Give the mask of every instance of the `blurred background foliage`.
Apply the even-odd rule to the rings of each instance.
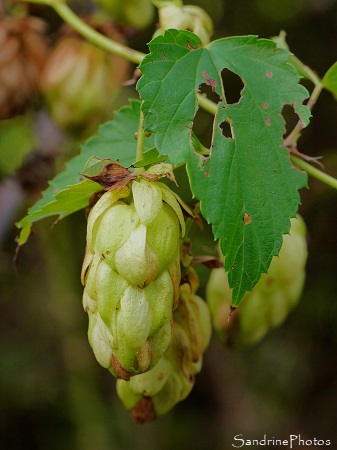
[[[137,95],[133,85],[121,86],[121,82],[132,78],[135,67],[129,63],[116,78],[112,102],[97,110],[97,115],[66,124],[56,120],[47,95],[35,78],[31,83],[34,96],[25,94],[3,113],[0,125],[0,293],[1,315],[0,346],[0,449],[71,449],[86,450],[167,449],[222,450],[230,447],[234,436],[241,433],[247,439],[267,437],[287,439],[289,434],[301,434],[302,438],[321,438],[337,442],[336,419],[337,389],[337,268],[336,210],[337,192],[313,179],[309,181],[310,190],[302,191],[301,213],[307,223],[309,252],[305,290],[299,305],[282,326],[272,332],[258,345],[244,350],[224,350],[214,338],[205,356],[203,371],[198,375],[193,393],[169,414],[153,423],[143,426],[134,423],[116,396],[114,378],[98,365],[87,342],[87,318],[81,303],[82,288],[79,278],[85,243],[85,211],[77,213],[54,226],[49,219],[35,225],[35,233],[19,253],[17,274],[13,261],[17,231],[13,225],[39,197],[41,191],[69,158],[77,153],[81,142],[94,132],[100,122],[112,116],[112,111],[126,102],[128,97]],[[276,36],[284,28],[292,52],[321,76],[337,59],[337,0],[259,0],[213,1],[199,0],[189,2],[203,7],[213,19],[215,28],[214,38],[254,33],[262,37]],[[327,173],[337,176],[337,109],[335,101],[328,92],[323,91],[314,110],[312,122],[299,141],[299,150],[311,156],[324,156],[323,162]],[[61,21],[50,9],[32,4],[28,12],[48,22],[47,35],[41,35],[49,51],[41,50],[40,55],[50,55],[59,41]],[[145,52],[156,22],[155,16],[148,27],[139,30],[124,23],[115,25],[113,32],[132,47]],[[197,121],[200,134],[207,143],[212,117],[200,110]],[[72,2],[73,9],[82,14],[95,11],[92,2]],[[7,105],[11,102],[15,91],[7,79]],[[111,68],[121,69],[120,64],[96,54]],[[196,239],[196,248],[206,239],[207,230]],[[16,35],[27,34],[27,28],[21,27]],[[207,268],[200,273],[204,281],[207,277]],[[2,79],[0,103],[6,80]],[[11,46],[6,46],[0,47],[0,55]],[[62,98],[63,92],[57,91],[56,98]],[[1,21],[0,35],[6,25]],[[75,82],[81,76],[73,72]],[[74,105],[81,96],[77,91]],[[34,72],[40,77],[42,67]],[[4,72],[0,62],[0,78]]]

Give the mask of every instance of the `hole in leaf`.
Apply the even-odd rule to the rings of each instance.
[[[228,69],[224,68],[221,73],[227,104],[231,104],[238,103],[241,98],[241,92],[244,88],[244,84],[241,78],[236,74]]]
[[[219,101],[219,96],[212,88],[212,86],[205,84],[207,83],[202,83],[199,87],[199,93],[202,95],[204,95],[209,99],[216,103],[220,102]]]
[[[202,108],[199,107],[193,121],[192,129],[195,134],[198,138],[202,145],[208,149],[210,148],[212,140],[213,122],[214,118]],[[212,88],[204,83],[199,86],[199,90],[200,94],[205,95],[209,99],[216,103],[220,102],[219,101],[219,95],[212,91]]]
[[[230,125],[228,122],[225,121],[220,124],[220,127],[222,131],[222,135],[226,138],[233,139],[233,138]]]
[[[292,130],[295,126],[299,119],[298,116],[291,105],[285,105],[282,110],[282,116],[285,122],[285,132],[283,136],[284,138],[287,137]]]

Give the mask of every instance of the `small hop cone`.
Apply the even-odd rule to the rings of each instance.
[[[155,367],[146,373],[134,377],[129,381],[117,380],[117,392],[125,407],[131,410],[135,420],[139,422],[148,422],[169,411],[179,402],[185,399],[192,390],[194,383],[194,376],[201,371],[203,354],[209,343],[211,334],[211,319],[207,304],[199,297],[195,295],[190,284],[186,283],[180,286],[180,296],[178,308],[173,315],[173,334],[170,347]]]
[[[44,34],[47,25],[41,20],[35,17],[0,16],[0,119],[9,119],[14,115],[22,112],[32,99],[35,96],[39,93],[39,76],[47,56],[48,50]]]
[[[266,335],[269,330],[282,324],[291,310],[297,305],[302,292],[305,279],[305,267],[307,256],[306,228],[302,218],[298,216],[291,220],[290,234],[283,236],[283,244],[278,256],[273,257],[268,273],[262,275],[260,279],[251,292],[246,293],[241,304],[229,320],[230,309],[231,291],[228,285],[227,276],[222,268],[212,270],[206,290],[207,301],[212,315],[213,326],[220,341],[225,345],[231,346],[250,345],[257,343]]]
[[[120,57],[110,54],[77,36],[65,32],[64,36],[58,41],[49,56],[41,76],[40,83],[43,92],[52,118],[60,127],[70,131],[82,128],[89,128],[108,115],[121,84],[128,70],[128,63]],[[108,35],[117,40],[121,40],[121,36],[109,28]]]
[[[151,0],[94,0],[97,5],[107,13],[112,16],[115,22],[138,29],[144,29],[150,25],[154,17],[154,7]]]
[[[164,33],[164,31],[170,29],[187,30],[191,31],[198,36],[204,45],[208,44],[213,33],[213,22],[206,12],[201,8],[194,5],[179,5],[172,2],[159,0],[157,1],[159,17],[160,28],[156,31],[155,36],[157,36]]]
[[[128,379],[134,375],[148,371],[157,364],[169,346],[172,330],[172,311],[177,305],[179,297],[180,271],[180,225],[184,226],[183,216],[177,200],[168,188],[160,182],[150,182],[143,180],[131,182],[131,189],[127,186],[122,189],[109,191],[102,196],[91,210],[88,218],[87,235],[87,251],[83,262],[82,281],[85,285],[83,297],[83,305],[89,316],[89,342],[99,363],[119,378]]]

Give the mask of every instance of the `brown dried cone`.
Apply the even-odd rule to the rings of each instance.
[[[117,392],[125,407],[131,410],[133,418],[138,422],[142,423],[154,420],[157,416],[164,415],[178,403],[186,398],[193,388],[195,375],[201,370],[202,366],[203,353],[208,346],[211,334],[211,320],[207,304],[199,297],[194,294],[197,287],[195,283],[196,273],[189,267],[189,274],[193,283],[186,282],[180,286],[179,306],[173,315],[173,334],[171,343],[169,348],[162,358],[154,368],[148,372],[134,377],[129,381],[117,380]]]
[[[38,93],[39,76],[44,64],[47,54],[47,45],[44,33],[46,26],[44,22],[38,18],[34,17],[18,17],[2,16],[0,19],[0,119],[8,119],[17,113],[22,111],[33,96]]]
[[[93,126],[108,115],[113,101],[121,85],[127,74],[129,63],[124,59],[103,50],[84,40],[78,35],[66,29],[54,48],[47,61],[41,77],[41,88],[44,94],[53,120],[61,127],[71,130],[81,128],[85,129]],[[122,37],[114,29],[111,24],[93,27],[115,40],[122,41]]]

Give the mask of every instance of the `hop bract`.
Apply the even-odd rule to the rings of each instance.
[[[213,326],[221,342],[226,345],[251,345],[261,340],[269,330],[282,324],[290,311],[294,308],[300,299],[305,279],[305,265],[307,257],[306,228],[301,216],[297,216],[297,218],[291,219],[291,225],[290,234],[283,236],[283,244],[278,256],[273,257],[268,273],[262,275],[260,279],[251,292],[246,293],[242,302],[229,321],[231,291],[228,285],[227,276],[222,268],[213,269],[207,287],[207,299],[212,315]]]
[[[151,369],[160,360],[170,343],[172,310],[176,307],[179,295],[180,271],[180,223],[184,226],[183,216],[178,202],[170,189],[160,182],[150,182],[140,179],[119,190],[108,191],[102,196],[91,210],[88,218],[87,235],[87,250],[83,265],[82,278],[84,284],[83,305],[89,316],[89,327],[88,338],[98,362],[117,377],[127,379],[131,376]]]
[[[126,408],[131,409],[133,418],[139,422],[148,422],[161,415],[165,414],[177,404],[188,396],[194,386],[194,377],[202,368],[203,353],[208,346],[211,334],[211,320],[207,304],[194,293],[193,289],[189,283],[184,283],[180,288],[180,296],[179,305],[173,316],[173,332],[172,341],[168,350],[154,368],[148,372],[134,377],[129,381],[117,380],[117,392]]]

